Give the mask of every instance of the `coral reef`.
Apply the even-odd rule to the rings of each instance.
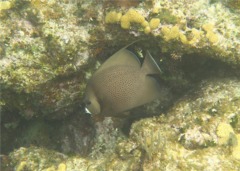
[[[54,151],[51,151],[33,147],[30,148],[21,148],[10,154],[10,158],[15,158],[14,163],[11,163],[17,166],[14,168],[18,171],[29,170],[46,170],[50,168],[54,168],[58,166],[58,171],[64,171],[60,169],[63,169],[67,167],[60,163],[63,162],[64,162],[67,156],[64,155],[59,153],[55,153]],[[21,159],[24,158],[24,160]],[[54,170],[56,169],[51,169]]]
[[[145,8],[139,7],[135,9],[130,9],[121,19],[121,27],[125,29],[129,29],[131,33],[137,34],[143,31],[148,34],[151,32],[156,39],[163,38],[167,41],[172,40],[171,47],[167,50],[170,54],[174,49],[178,49],[183,53],[191,53],[193,51],[201,49],[207,53],[214,54],[214,57],[220,60],[230,62],[228,63],[239,65],[239,51],[240,47],[239,38],[239,15],[232,13],[219,2],[210,4],[206,1],[195,1],[187,2],[183,0],[181,1],[166,1],[168,0],[160,1],[157,0],[153,2],[151,11],[147,11]],[[136,29],[136,27],[130,27],[131,20],[142,25]],[[182,44],[192,46],[191,50],[186,46],[182,46]],[[154,21],[156,22],[156,26],[152,26]],[[147,26],[153,27],[151,31]],[[158,26],[158,20],[162,22]],[[131,16],[129,11],[133,13]]]
[[[130,38],[126,40],[121,37],[127,36],[126,32],[140,37],[142,33],[148,34],[148,39],[153,39],[159,43],[152,43],[157,47],[153,47],[148,50],[167,53],[171,55],[177,55],[180,60],[183,54],[202,53],[208,56],[235,65],[239,66],[239,31],[238,16],[226,9],[219,3],[215,3],[209,4],[205,1],[192,1],[185,6],[185,1],[178,1],[175,5],[171,5],[171,1],[153,1],[150,9],[146,8],[147,4],[141,2],[138,7],[127,9],[119,9],[104,13],[94,13],[94,9],[89,8],[90,5],[96,6],[100,9],[104,7],[104,3],[96,5],[94,1],[84,2],[79,8],[77,3],[70,3],[66,2],[59,3],[55,1],[46,2],[38,1],[11,1],[12,8],[1,11],[1,40],[0,53],[2,57],[1,61],[2,93],[1,105],[5,106],[13,101],[12,108],[16,109],[22,116],[28,119],[35,116],[64,117],[72,112],[73,104],[74,101],[79,101],[85,86],[85,73],[80,69],[86,66],[88,57],[99,55],[109,40],[119,40],[120,44],[125,44],[134,39]],[[120,24],[123,28],[112,25],[112,23]],[[104,34],[104,27],[109,29],[107,34]],[[94,46],[90,46],[90,42],[96,42]],[[1,3],[10,3],[10,1],[2,1]],[[183,13],[187,7],[188,13]],[[98,40],[104,43],[98,44]],[[49,87],[44,90],[43,87]],[[99,23],[99,27],[95,26]],[[120,45],[114,48],[117,49]],[[96,48],[97,45],[101,46]]]
[[[110,117],[106,117],[102,122],[96,122],[96,136],[95,143],[92,148],[92,151],[89,156],[94,159],[96,158],[100,158],[106,155],[112,154],[114,151],[116,144],[121,140],[125,139],[125,136],[121,133],[119,129],[114,128],[114,122]]]
[[[232,119],[239,120],[239,109],[240,99],[239,80],[235,79],[220,79],[216,80],[206,80],[195,89],[193,93],[188,93],[185,97],[177,102],[168,113],[155,117],[140,120],[132,125],[131,131],[128,139],[123,139],[117,142],[117,146],[115,148],[115,152],[104,155],[95,159],[86,159],[78,157],[68,157],[58,153],[34,147],[28,148],[21,148],[13,152],[9,155],[13,163],[11,164],[17,168],[24,168],[36,170],[55,169],[65,168],[68,170],[157,170],[188,170],[192,169],[199,170],[205,169],[210,170],[216,169],[229,170],[237,170],[240,168],[239,155],[239,134],[240,126],[239,122],[232,124]],[[235,134],[232,143],[222,144],[223,135],[227,138],[231,133]]]
[[[33,1],[15,1],[14,7],[20,10],[15,12],[7,10],[10,15],[1,21],[1,50],[1,74],[2,100],[2,104],[7,104],[13,102],[11,108],[16,108],[24,118],[28,118],[45,115],[49,115],[51,113],[60,112],[59,114],[63,116],[70,112],[67,106],[79,97],[81,89],[83,90],[84,84],[79,84],[84,77],[82,73],[74,76],[73,73],[77,73],[80,66],[86,64],[89,52],[87,46],[89,39],[89,35],[84,28],[76,26],[76,21],[75,16],[68,15],[68,18],[62,19],[56,18],[47,12],[53,12],[56,16],[62,5],[67,7],[65,13],[69,12],[68,10],[76,11],[74,4],[58,4],[54,1],[49,2]],[[64,112],[62,106],[66,106]],[[77,43],[80,39],[82,43]],[[45,24],[40,27],[41,23]],[[18,12],[22,13],[19,16]],[[68,76],[72,74],[71,78]],[[9,93],[13,91],[15,93]]]

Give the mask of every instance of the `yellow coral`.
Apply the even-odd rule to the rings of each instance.
[[[16,171],[23,171],[26,167],[27,164],[26,161],[22,161],[17,168]]]
[[[188,44],[189,42],[186,36],[185,36],[182,32],[179,36],[182,43],[184,44]]]
[[[144,22],[145,20],[143,16],[135,10],[134,9],[130,9],[126,14],[129,18],[131,22],[140,23]]]
[[[207,31],[205,32],[213,31],[214,25],[210,23],[209,23],[202,25],[203,30]]]
[[[160,9],[160,7],[155,7],[152,9],[152,13],[155,14],[159,13]]]
[[[147,34],[151,32],[151,27],[150,29],[149,24],[141,14],[137,11],[133,9],[129,9],[126,14],[122,16],[122,14],[114,11],[109,12],[105,17],[105,22],[108,23],[116,23],[120,21],[121,23],[121,27],[124,29],[129,29],[131,25],[131,23],[136,23],[141,24],[142,27],[144,27],[144,32]]]
[[[214,33],[211,31],[209,32],[207,32],[206,36],[208,39],[210,43],[214,44],[218,42],[218,36]]]
[[[56,168],[53,166],[50,167],[44,170],[45,171],[56,171]]]
[[[194,28],[191,30],[191,34],[187,39],[187,36],[182,33],[181,32],[179,36],[180,38],[180,39],[183,44],[187,44],[192,45],[198,42],[201,38],[202,32]]]
[[[148,25],[146,28],[145,26],[144,32],[145,34],[149,34],[151,31],[151,29]]]
[[[189,44],[193,44],[200,40],[201,34],[202,33],[198,30],[193,28],[191,34],[192,32],[193,37],[192,38],[189,42]]]
[[[208,39],[210,43],[214,44],[218,42],[218,38],[217,33],[216,35],[213,31],[214,27],[214,25],[210,23],[206,23],[208,24],[204,24],[202,27],[204,31],[205,29],[206,33],[206,36]]]
[[[1,1],[0,4],[0,12],[2,10],[6,10],[11,8],[12,6],[11,2],[7,1]]]
[[[179,27],[177,25],[175,26],[171,27],[173,28],[169,28],[166,26],[163,27],[162,30],[161,30],[164,36],[164,39],[167,41],[178,38],[180,35]]]
[[[237,159],[240,160],[240,134],[238,134],[236,135],[237,143],[233,148],[232,156]]]
[[[148,25],[150,24],[146,21],[145,21],[140,24],[144,27],[150,26]]]
[[[133,9],[129,9],[127,13],[121,17],[121,27],[124,29],[128,29],[130,28],[130,24],[133,23],[138,23],[144,26],[144,28],[147,24],[147,22],[144,18],[140,13]]]
[[[166,35],[170,33],[170,28],[166,27],[168,26],[163,26],[161,30],[164,35]]]
[[[171,36],[173,39],[178,37],[179,35],[179,27],[177,26],[175,26],[171,28]]]
[[[124,29],[129,29],[130,27],[130,22],[128,16],[124,16],[126,15],[122,16],[121,21],[121,27]]]
[[[233,137],[234,134],[235,136],[233,129],[230,124],[224,123],[223,122],[219,124],[217,128],[218,143],[221,145],[227,145],[229,142]]]
[[[160,19],[156,18],[152,18],[149,23],[149,25],[151,29],[155,29],[159,26],[160,22]]]
[[[118,13],[114,11],[112,11],[108,13],[107,14],[105,18],[105,22],[108,23],[115,23],[119,22],[122,16],[122,13]]]
[[[201,33],[200,31],[194,28],[192,29],[192,33],[194,36],[194,38],[199,39],[200,39]]]
[[[58,166],[58,170],[56,171],[66,171],[66,164],[62,163],[61,162]]]

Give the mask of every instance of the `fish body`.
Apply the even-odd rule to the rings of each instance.
[[[157,65],[154,60],[148,51],[142,65],[136,56],[129,49],[123,48],[109,58],[96,72],[89,81],[87,85],[84,101],[86,105],[86,109],[89,113],[96,114],[100,114],[106,116],[119,116],[123,112],[142,105],[147,103],[159,97],[161,94],[159,82],[155,79],[154,75],[158,75],[161,73],[160,69]]]

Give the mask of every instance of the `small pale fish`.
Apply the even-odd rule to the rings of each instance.
[[[105,116],[121,116],[121,112],[127,111],[131,109],[145,104],[161,96],[161,84],[156,78],[160,75],[161,71],[160,69],[148,51],[145,56],[143,63],[140,62],[138,58],[134,53],[127,49],[128,45],[114,54],[102,64],[98,70],[93,74],[92,78],[88,82],[86,90],[84,99],[85,107],[85,112],[92,114],[99,114]]]

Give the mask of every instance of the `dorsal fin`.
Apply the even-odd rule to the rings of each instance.
[[[134,53],[127,49],[126,48],[136,42],[136,41],[124,47],[118,51],[106,60],[100,67],[97,71],[96,73],[101,71],[107,68],[114,66],[124,65],[128,65],[140,68],[141,64],[138,58]]]
[[[147,74],[145,75],[154,74],[161,74],[161,72],[162,72],[160,68],[155,61],[149,52],[148,50],[147,52],[142,65],[141,70]]]

